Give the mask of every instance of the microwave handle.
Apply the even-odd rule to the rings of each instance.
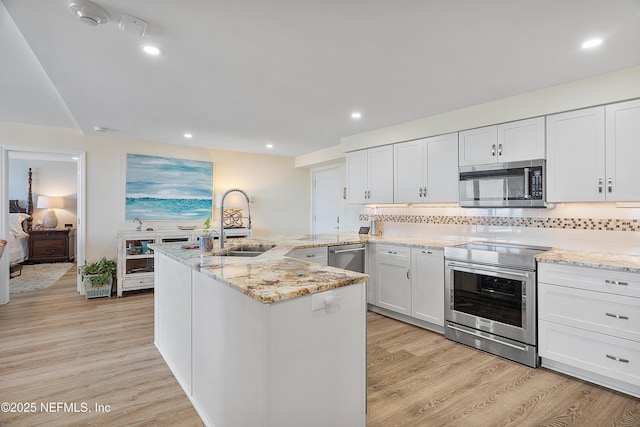
[[[531,197],[530,184],[530,168],[526,167],[524,169],[524,198],[526,199],[530,199]]]

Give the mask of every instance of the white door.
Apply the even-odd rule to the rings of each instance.
[[[368,175],[368,150],[362,150],[358,151],[347,153],[347,190],[348,202],[351,203],[364,204],[368,202],[367,197],[367,191],[369,190]]]
[[[424,179],[423,140],[418,140],[394,145],[394,160],[395,164],[394,171],[394,201],[397,203],[419,203],[424,201]],[[456,155],[456,174],[457,172],[457,153]]]
[[[332,168],[313,173],[313,216],[312,229],[314,234],[329,233],[338,233],[340,210],[340,201],[342,197],[343,187],[339,168]]]
[[[495,163],[498,161],[497,138],[497,125],[490,126],[459,132],[459,166],[464,166]]]

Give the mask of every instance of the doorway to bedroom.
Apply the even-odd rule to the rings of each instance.
[[[53,273],[55,269],[84,258],[85,254],[84,199],[85,154],[81,152],[15,147],[11,148],[3,147],[2,152],[3,173],[2,199],[0,203],[4,212],[14,211],[17,203],[23,213],[31,202],[31,231],[22,252],[10,253],[0,261],[0,305],[10,301],[11,285],[17,284],[18,280],[8,278],[19,274],[14,267],[9,267],[17,262],[30,263],[29,267],[40,266]],[[18,215],[9,214],[2,223],[2,236],[19,235],[20,226],[11,223],[24,218],[25,214]],[[32,188],[29,188],[29,171],[31,171]],[[79,278],[76,289],[82,289]],[[8,259],[16,256],[21,260]],[[56,241],[48,240],[53,237]]]

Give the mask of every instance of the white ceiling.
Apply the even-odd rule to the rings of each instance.
[[[0,7],[0,120],[78,129],[87,134],[95,134],[94,125],[107,128],[106,136],[289,156],[295,156],[339,144],[341,137],[640,64],[640,1],[636,0],[261,0],[218,1],[208,0],[99,0],[95,2],[109,11],[111,22],[93,28],[84,24],[68,10],[69,0],[2,0]],[[120,30],[117,22],[124,13],[150,22],[146,35],[142,38]],[[603,45],[589,52],[580,49],[581,41],[594,36],[604,37]],[[164,53],[154,58],[141,54],[141,43],[155,43]],[[357,109],[364,116],[356,122],[349,115]],[[194,139],[184,140],[184,132],[192,132]]]

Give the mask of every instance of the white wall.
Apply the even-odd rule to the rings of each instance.
[[[126,154],[131,153],[210,161],[214,161],[214,192],[218,193],[232,187],[240,187],[256,198],[252,207],[256,235],[309,233],[310,201],[310,174],[308,170],[294,168],[294,158],[226,152],[200,148],[84,135],[78,131],[74,130],[0,122],[0,141],[7,146],[42,147],[87,152],[87,210],[86,215],[87,237],[87,259],[98,259],[103,256],[116,258],[117,231],[121,229],[135,229],[134,223],[124,221],[124,207]],[[157,229],[167,228],[174,229],[178,224],[172,222],[144,223]]]

